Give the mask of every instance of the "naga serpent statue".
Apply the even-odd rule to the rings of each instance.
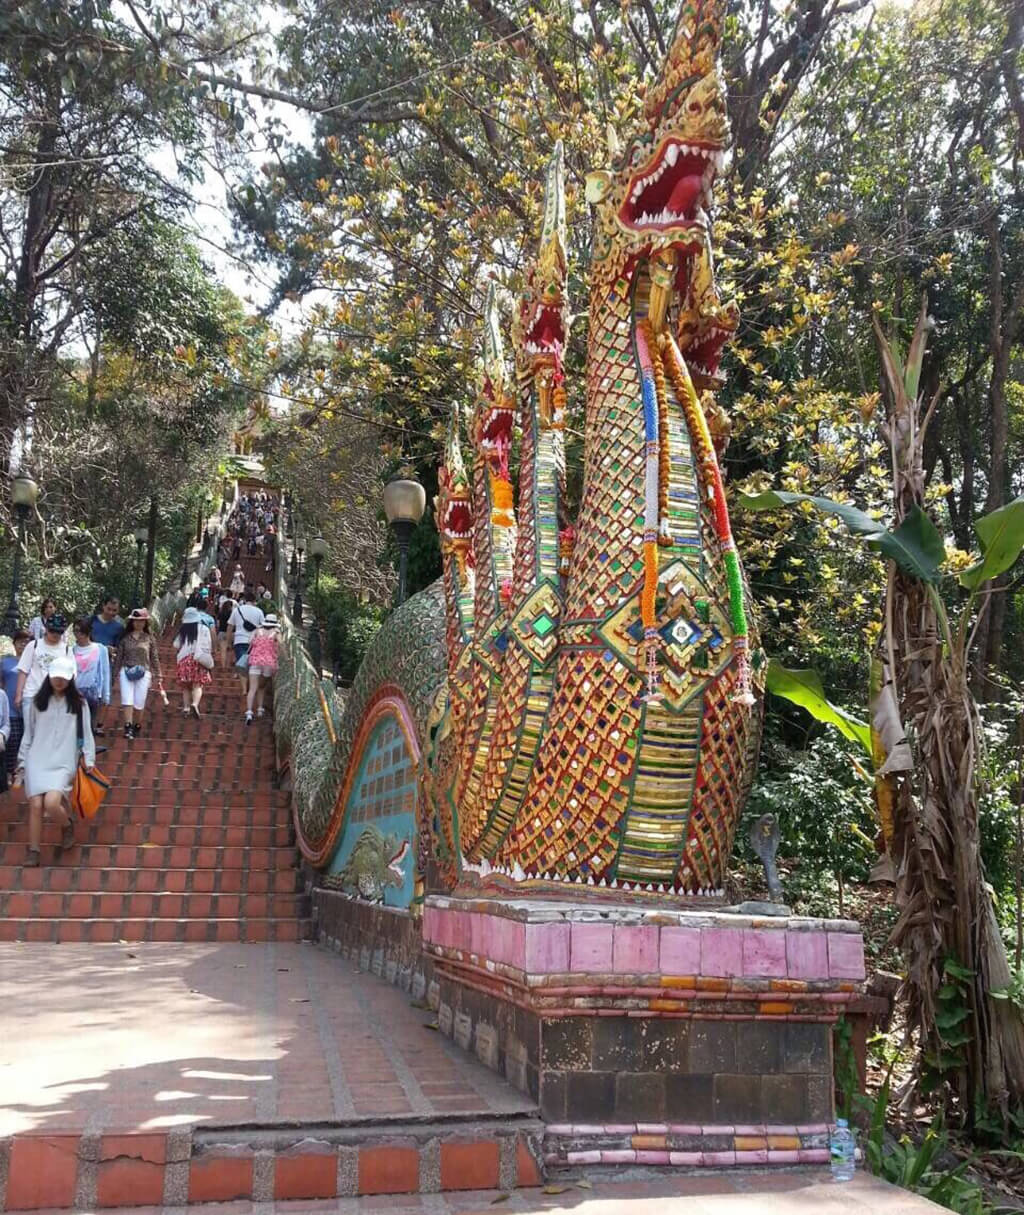
[[[585,402],[584,480],[578,516],[570,520],[564,502],[565,349],[568,335],[567,253],[561,145],[555,147],[547,177],[542,236],[513,325],[514,377],[504,358],[497,294],[492,285],[485,306],[483,373],[466,423],[453,411],[435,508],[444,561],[443,579],[401,606],[375,638],[354,684],[323,781],[296,815],[304,855],[344,888],[339,858],[352,802],[382,779],[364,754],[376,726],[397,721],[415,778],[414,810],[419,889],[509,893],[686,901],[720,896],[740,812],[752,779],[760,735],[763,665],[730,524],[719,459],[728,427],[715,402],[722,346],[736,330],[739,313],[716,294],[711,243],[713,192],[729,138],[723,88],[716,67],[724,7],[722,0],[687,0],[660,75],[646,94],[641,126],[624,145],[609,131],[609,168],[589,174],[585,195],[595,210]],[[519,459],[515,486],[509,460],[517,432]]]

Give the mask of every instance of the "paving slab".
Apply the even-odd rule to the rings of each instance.
[[[242,1202],[182,1207],[125,1208],[135,1215],[354,1215],[526,1215],[714,1215],[930,1215],[943,1209],[928,1201],[860,1173],[849,1183],[834,1183],[825,1169],[784,1172],[679,1176],[652,1180],[594,1181],[591,1189],[568,1185],[560,1195],[528,1190],[510,1194],[497,1191],[266,1203]]]
[[[179,1127],[321,1123],[527,1113],[534,1104],[430,1027],[433,1014],[413,1007],[407,995],[335,955],[306,944],[0,944],[0,1135],[164,1131]]]

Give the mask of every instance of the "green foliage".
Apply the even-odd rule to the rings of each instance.
[[[771,510],[786,506],[806,503],[819,511],[839,518],[853,535],[864,537],[869,548],[897,564],[908,574],[928,583],[936,581],[945,557],[945,548],[941,535],[927,514],[915,505],[895,529],[890,530],[881,522],[856,507],[814,495],[771,490],[756,495],[740,494],[740,505],[751,511]]]
[[[961,1215],[993,1215],[994,1209],[986,1200],[981,1186],[967,1175],[971,1160],[963,1160],[950,1168],[951,1143],[940,1114],[933,1122],[919,1144],[904,1135],[897,1141],[885,1131],[890,1092],[888,1076],[877,1094],[871,1110],[870,1128],[863,1147],[866,1166],[873,1174]]]
[[[833,1044],[834,1074],[837,1098],[837,1115],[852,1121],[855,1099],[861,1096],[857,1062],[853,1046],[852,1027],[845,1015],[841,1013],[833,1029]]]
[[[970,1014],[968,985],[974,975],[951,958],[945,958],[943,966],[943,982],[938,991],[936,1001],[935,1023],[941,1043],[939,1050],[925,1052],[923,1060],[922,1082],[926,1090],[940,1087],[948,1073],[961,1070],[966,1064],[966,1048],[971,1043]]]
[[[816,671],[787,669],[774,658],[769,661],[766,684],[767,690],[807,710],[817,722],[834,725],[847,738],[860,744],[870,757],[872,753],[870,731],[868,724],[832,703],[826,698],[821,680]]]
[[[1013,972],[1010,982],[1006,987],[992,991],[993,998],[1009,1001],[1019,1012],[1024,1013],[1024,967]]]
[[[311,608],[320,620],[326,621],[324,646],[328,664],[337,671],[338,677],[343,684],[350,684],[354,678],[368,645],[380,627],[385,614],[379,606],[363,602],[341,585],[338,579],[330,575],[321,575],[319,591],[310,591],[308,599]]]
[[[171,365],[188,348],[219,353],[226,347],[232,328],[232,319],[216,285],[202,263],[195,245],[184,238],[180,226],[149,208],[136,212],[111,235],[84,255],[85,270],[96,289],[88,296],[88,307],[105,340],[152,363]]]
[[[873,840],[877,829],[873,819],[869,780],[856,765],[849,745],[829,733],[813,739],[804,749],[794,750],[771,738],[765,742],[765,761],[744,811],[739,836],[745,842],[751,824],[764,813],[775,814],[780,830],[779,859],[798,862],[787,882],[787,898],[800,904],[808,891],[819,884],[821,870],[849,881],[866,880],[874,857]]]
[[[1019,497],[1008,504],[977,520],[975,526],[982,556],[981,560],[960,574],[960,584],[972,591],[978,590],[985,582],[997,577],[1015,564],[1024,546],[1024,497]]]

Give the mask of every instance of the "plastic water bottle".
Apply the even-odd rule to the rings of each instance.
[[[830,1136],[830,1159],[832,1176],[835,1181],[850,1181],[854,1178],[856,1143],[855,1132],[849,1127],[848,1120],[839,1118]]]

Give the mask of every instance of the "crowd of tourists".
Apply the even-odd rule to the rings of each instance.
[[[0,751],[0,790],[24,785],[29,811],[28,867],[39,866],[43,818],[55,819],[62,828],[60,852],[74,845],[74,819],[67,801],[79,769],[94,771],[98,738],[117,725],[107,719],[113,694],[119,696],[124,740],[135,741],[143,732],[148,699],[154,687],[167,705],[159,647],[147,608],[136,607],[123,619],[119,597],[109,593],[92,613],[69,621],[51,596],[43,600],[28,626],[13,635],[14,654],[0,659]],[[272,574],[279,508],[267,493],[240,496],[229,519],[219,556],[220,564],[236,563],[226,590],[221,569],[215,563],[206,582],[190,595],[172,641],[183,715],[199,719],[203,694],[219,661],[237,673],[241,695],[240,712],[246,725],[266,715],[266,696],[278,666],[278,620],[266,582],[248,583],[239,563],[243,545],[248,555],[265,556],[264,573]]]

